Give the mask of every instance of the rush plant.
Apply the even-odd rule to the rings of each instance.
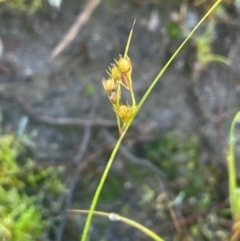
[[[94,195],[89,211],[87,211],[88,215],[82,235],[80,239],[82,241],[86,241],[89,228],[91,223],[92,217],[95,213],[95,209],[102,189],[109,171],[114,160],[115,156],[126,133],[128,129],[131,125],[135,117],[141,108],[147,98],[156,84],[169,66],[188,41],[203,22],[222,1],[223,0],[217,0],[204,16],[189,34],[165,65],[160,71],[152,82],[142,98],[139,103],[136,103],[132,83],[132,76],[131,78],[132,70],[131,60],[128,55],[128,51],[133,31],[133,26],[130,32],[125,51],[123,56],[120,55],[118,60],[115,60],[115,63],[111,64],[109,68],[108,73],[109,77],[105,80],[103,78],[103,86],[113,107],[114,112],[115,112],[119,130],[120,135],[118,140],[114,148],[101,178],[98,186]],[[131,97],[131,104],[122,102],[121,99],[121,91],[123,87],[130,93]],[[135,227],[144,232],[148,234],[145,227],[140,225]],[[155,240],[162,241],[163,239],[156,235],[152,236],[148,235]],[[133,24],[134,27],[135,20]]]
[[[127,55],[133,31],[134,23],[135,25],[135,19],[132,28],[130,32],[125,51],[124,56],[119,55],[119,60],[115,60],[115,62],[110,65],[108,73],[109,77],[106,81],[105,79],[102,80],[103,86],[107,94],[109,99],[113,106],[113,110],[115,111],[118,125],[119,133],[121,134],[126,126],[126,125],[130,120],[134,114],[136,110],[136,103],[132,83],[132,66],[131,61],[128,55]],[[125,88],[130,93],[132,102],[130,106],[128,103],[124,104],[121,103],[121,88]]]

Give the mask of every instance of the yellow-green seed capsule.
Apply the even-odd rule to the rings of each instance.
[[[117,62],[118,67],[122,73],[128,73],[131,69],[131,62],[129,58],[128,57],[124,58],[120,56],[120,58]]]
[[[132,116],[132,110],[130,106],[126,105],[120,105],[118,110],[118,114],[120,118],[121,118],[124,123],[125,121],[125,123],[129,121],[129,120]]]
[[[112,76],[115,80],[120,81],[122,80],[122,73],[120,69],[114,64],[110,69],[111,73],[111,78]]]
[[[108,94],[112,92],[112,91],[116,91],[116,84],[114,79],[112,78],[110,78],[106,80],[104,78],[102,81],[103,86],[105,90]]]

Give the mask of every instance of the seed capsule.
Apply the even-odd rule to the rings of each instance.
[[[105,90],[108,94],[112,92],[112,91],[116,91],[116,84],[114,79],[112,78],[110,78],[106,80],[104,78],[102,81],[103,86]]]
[[[129,58],[130,57],[123,58],[121,55],[120,58],[117,62],[118,68],[122,71],[120,72],[127,73],[131,70],[131,62]]]
[[[132,110],[130,106],[128,105],[120,105],[118,110],[118,114],[120,118],[121,118],[124,123],[125,121],[125,123],[129,121],[129,120],[132,116]]]
[[[120,81],[122,80],[122,73],[120,69],[114,64],[110,69],[111,74],[111,78],[112,76],[115,80]]]

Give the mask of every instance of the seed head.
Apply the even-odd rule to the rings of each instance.
[[[121,118],[124,123],[128,122],[129,120],[132,116],[132,108],[128,105],[120,105],[118,110],[118,114],[120,118]]]
[[[102,81],[103,86],[106,92],[109,94],[113,91],[116,91],[116,84],[114,79],[112,78],[110,78],[106,80],[104,78]]]
[[[129,73],[127,72],[131,71],[131,62],[129,57],[123,58],[121,55],[120,58],[117,62],[118,67],[122,73]]]
[[[120,81],[122,80],[122,73],[118,66],[117,67],[114,63],[110,69],[111,77],[113,77],[115,80]]]

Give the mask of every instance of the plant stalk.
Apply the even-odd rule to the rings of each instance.
[[[132,123],[136,115],[147,98],[151,91],[165,71],[186,43],[192,36],[194,33],[203,22],[210,14],[219,4],[222,0],[217,0],[213,5],[198,23],[189,34],[183,42],[178,48],[175,52],[162,69],[155,78],[147,90],[137,106],[135,112],[132,117],[126,125],[117,142],[113,150],[109,160],[101,178],[100,182],[94,195],[87,218],[84,228],[82,236],[81,241],[86,241],[87,236],[91,221],[92,220],[93,212],[95,209],[100,194],[104,184],[107,176],[112,164],[116,154],[125,135],[128,129]]]

